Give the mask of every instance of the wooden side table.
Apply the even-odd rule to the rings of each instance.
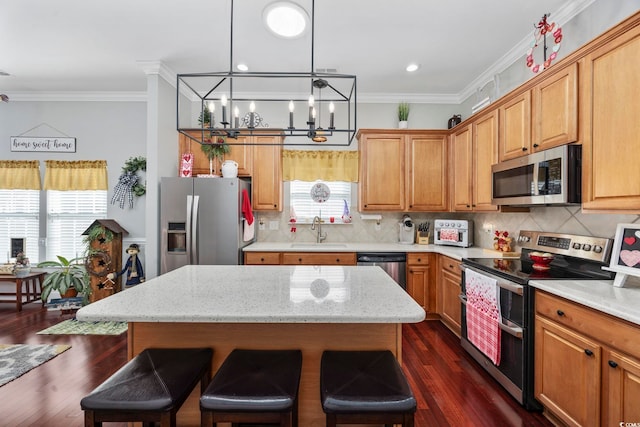
[[[17,277],[11,274],[0,274],[0,282],[14,282],[16,286],[15,292],[0,292],[0,303],[15,303],[16,305],[17,311],[21,311],[23,305],[40,299],[42,291],[42,285],[46,272],[32,272],[27,275],[22,277]],[[15,299],[5,299],[6,296],[15,297]]]

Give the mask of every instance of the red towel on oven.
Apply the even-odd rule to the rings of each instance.
[[[496,280],[470,270],[465,269],[465,290],[467,299],[466,310],[467,338],[496,365],[500,365],[501,341],[501,331],[499,325],[501,318],[498,300],[498,289]]]

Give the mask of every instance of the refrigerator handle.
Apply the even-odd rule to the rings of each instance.
[[[191,252],[192,256],[191,263],[195,265],[199,265],[198,240],[197,242],[198,230],[198,223],[199,201],[199,195],[195,195],[193,198],[192,221],[191,222]]]
[[[187,264],[192,264],[192,222],[193,200],[193,195],[187,195],[186,214],[185,219],[186,217],[186,244],[187,260]]]

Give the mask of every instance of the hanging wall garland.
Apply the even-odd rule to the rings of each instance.
[[[119,201],[120,207],[124,210],[125,201],[129,200],[129,207],[133,209],[133,195],[140,197],[146,193],[146,188],[145,184],[139,182],[139,178],[137,172],[141,170],[146,172],[146,158],[141,156],[137,157],[132,157],[127,160],[122,168],[122,174],[120,175],[118,183],[115,187],[113,196],[111,202],[113,205],[117,201]]]
[[[548,23],[547,19],[550,15],[546,13],[535,27],[534,34],[534,38],[526,55],[526,66],[531,69],[534,74],[542,71],[550,66],[553,60],[555,60],[558,54],[563,36],[561,27],[556,27],[556,22]],[[537,47],[542,38],[543,44],[543,64],[536,64],[536,63],[533,57],[533,53]],[[546,38],[547,34],[551,34],[555,43],[551,48],[551,53],[547,59],[547,50],[548,48]]]

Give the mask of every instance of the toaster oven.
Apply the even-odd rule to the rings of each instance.
[[[473,222],[469,220],[447,219],[436,219],[434,222],[434,244],[439,245],[445,245],[461,247],[469,247],[473,245]]]

